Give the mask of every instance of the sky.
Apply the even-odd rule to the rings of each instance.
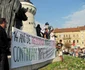
[[[36,8],[37,9],[35,17],[35,21],[36,23],[45,24],[47,22],[52,26],[55,28],[66,28],[73,27],[84,26],[85,24],[85,0],[30,0],[34,5]]]

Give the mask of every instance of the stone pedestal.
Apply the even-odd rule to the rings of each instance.
[[[34,5],[28,2],[21,2],[22,6],[22,7],[27,8],[28,8],[28,12],[27,10],[26,14],[28,18],[28,20],[27,21],[23,21],[23,25],[22,30],[23,31],[27,33],[32,35],[36,35],[35,23],[34,16],[36,13],[36,9]]]

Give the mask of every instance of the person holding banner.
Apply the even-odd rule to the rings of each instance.
[[[50,40],[54,40],[55,41],[56,40],[56,36],[54,34],[54,29],[52,29],[50,33]]]
[[[50,35],[48,29],[49,28],[45,28],[44,37],[46,39],[50,39]]]
[[[6,27],[6,23],[7,23],[5,18],[0,18],[0,70],[9,70],[9,67],[7,55],[7,51],[9,48],[9,43],[5,29]]]

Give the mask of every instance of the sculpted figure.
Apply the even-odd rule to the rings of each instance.
[[[24,14],[25,17],[25,20],[27,20],[27,18],[25,14],[26,11],[24,9],[22,9],[22,7],[21,4],[19,0],[0,0],[0,16],[1,18],[6,18],[6,20],[8,24],[7,25],[6,31],[8,36],[11,36],[12,26],[17,27],[17,24],[18,26],[21,26],[22,23],[21,22],[23,20],[23,18],[21,19],[21,17],[19,17],[21,15],[19,14],[20,10],[23,10],[24,12],[20,14]],[[20,23],[17,22],[20,21]],[[19,15],[18,14],[19,14]],[[20,20],[21,20],[21,21]],[[20,27],[19,28],[20,28]]]
[[[22,20],[25,21],[27,20],[27,16],[24,14],[27,12],[28,8],[27,9],[23,8],[22,7],[21,3],[18,11],[16,14],[15,18],[16,22],[15,27],[19,29],[21,29],[21,28],[23,25]]]

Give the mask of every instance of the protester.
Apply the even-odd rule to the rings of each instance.
[[[0,70],[9,70],[9,65],[7,55],[9,47],[9,43],[6,32],[5,33],[6,23],[7,23],[5,19],[6,18],[0,18]]]
[[[60,40],[59,44],[58,42],[56,47],[58,50],[58,56],[60,57],[61,61],[63,61],[63,57],[62,46],[63,48],[62,40]]]
[[[83,48],[83,52],[85,55],[85,48]]]
[[[49,33],[49,29],[48,29],[49,25],[47,21],[44,26],[43,24],[41,27],[41,33],[44,34],[45,32],[45,28],[46,30],[47,28]]]
[[[49,29],[47,28],[49,28],[49,23],[47,21],[45,24],[45,28]],[[49,31],[49,30],[48,29],[48,31]]]
[[[55,38],[54,32],[54,29],[52,29],[50,33],[50,40],[55,40],[56,36]]]
[[[36,28],[37,36],[41,37],[41,28],[39,23]]]
[[[50,39],[50,36],[47,28],[45,28],[44,37],[46,39]]]

